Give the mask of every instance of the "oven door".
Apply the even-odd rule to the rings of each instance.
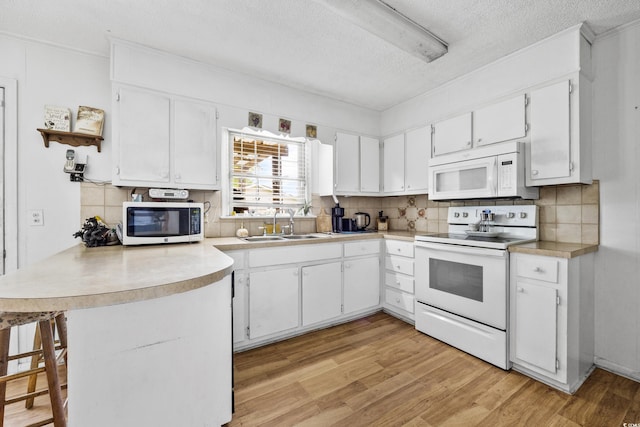
[[[507,314],[508,251],[504,250],[480,248],[448,244],[442,244],[423,242],[415,242],[415,274],[416,300],[439,309],[485,324],[501,330],[506,330]]]

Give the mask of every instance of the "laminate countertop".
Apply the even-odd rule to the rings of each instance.
[[[543,256],[547,256],[563,258],[572,258],[594,252],[598,250],[598,245],[591,244],[569,243],[546,241],[537,241],[511,246],[509,248],[509,252],[516,253],[520,253]]]
[[[232,272],[233,260],[213,246],[211,238],[198,243],[136,246],[116,246],[89,248],[79,244],[33,264],[0,277],[0,311],[24,312],[57,311],[99,307],[158,298],[197,289],[219,281]]]

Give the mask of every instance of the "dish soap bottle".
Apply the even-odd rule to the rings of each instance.
[[[249,233],[247,229],[245,228],[243,223],[241,223],[241,227],[236,231],[236,236],[239,238],[248,237],[249,235]]]

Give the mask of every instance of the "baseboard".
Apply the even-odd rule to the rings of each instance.
[[[632,370],[602,358],[596,357],[595,356],[594,361],[595,365],[600,368],[610,372],[638,382],[640,382],[640,372]]]

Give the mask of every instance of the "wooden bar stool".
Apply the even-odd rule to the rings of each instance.
[[[4,419],[5,405],[29,399],[46,393],[47,391],[33,392],[9,399],[6,398],[6,386],[8,381],[33,375],[44,371],[46,374],[53,417],[31,425],[32,426],[41,426],[53,422],[55,427],[66,427],[66,420],[57,367],[58,362],[56,358],[54,338],[51,321],[55,319],[63,350],[61,356],[66,355],[66,324],[64,318],[64,313],[56,312],[28,313],[0,312],[0,427],[4,426]],[[35,351],[9,356],[10,331],[12,327],[37,322],[42,344],[42,350]],[[15,374],[7,375],[8,364],[10,360],[31,356],[36,356],[42,353],[44,361],[44,367],[37,367]]]

